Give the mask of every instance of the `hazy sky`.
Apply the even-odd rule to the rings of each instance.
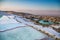
[[[0,10],[59,10],[59,3],[60,5],[59,1],[60,0],[0,0]]]

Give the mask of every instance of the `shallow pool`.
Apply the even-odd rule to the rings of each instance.
[[[12,30],[4,32],[0,32],[0,40],[34,40],[41,39],[45,37],[46,37],[46,35],[40,32],[39,32],[36,30],[30,27],[21,27],[23,28],[19,28]]]
[[[3,31],[9,29],[20,26],[26,26],[23,24],[18,22],[14,19],[12,18],[8,18],[8,16],[3,15],[0,19],[0,31]],[[11,15],[11,17],[12,17],[12,16]]]
[[[32,28],[27,26],[23,23],[20,23],[15,20],[16,19],[10,18],[7,16],[2,16],[0,19],[0,40],[34,40],[41,39],[45,37],[46,37],[46,35],[40,32],[39,32],[36,30]],[[7,30],[10,29],[17,27],[19,26],[26,26],[24,27],[18,28],[11,30]],[[6,30],[8,31],[3,31]],[[1,32],[2,31],[4,32]]]

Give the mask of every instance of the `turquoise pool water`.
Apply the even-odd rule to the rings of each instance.
[[[0,24],[0,31],[4,31],[5,30],[10,29],[21,26],[25,26],[25,25],[18,23],[13,23],[9,24]]]
[[[32,40],[41,39],[45,37],[46,37],[46,35],[40,32],[39,32],[36,30],[30,27],[21,27],[23,28],[19,28],[12,30],[4,32],[0,32],[0,40]]]
[[[3,15],[0,15],[0,19],[2,16]]]
[[[8,18],[7,16],[2,16],[0,19],[0,35],[0,40],[34,40],[41,39],[45,37],[46,37],[46,35],[40,32],[39,32],[36,30],[30,27],[29,27],[24,24],[18,22],[12,18]],[[5,30],[8,29],[14,28],[19,26],[26,26],[26,27],[17,28],[12,30],[4,31]],[[3,31],[5,32],[1,32],[2,31]]]
[[[11,19],[6,16],[2,16],[0,19],[0,31],[3,31],[9,29],[20,26],[25,26],[23,24],[18,22],[12,18]]]
[[[44,20],[40,20],[39,23],[48,25],[53,24],[55,24],[53,22]]]

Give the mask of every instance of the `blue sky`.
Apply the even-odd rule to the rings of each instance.
[[[59,4],[60,1],[58,0],[2,0],[1,2],[0,0],[0,5],[1,3],[0,9],[5,9],[3,10],[7,9],[7,11],[10,7],[11,10],[16,10],[14,9],[18,10],[22,9],[35,10],[59,10],[59,6],[60,2]]]

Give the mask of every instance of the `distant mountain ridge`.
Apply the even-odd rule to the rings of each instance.
[[[60,11],[58,10],[20,10],[16,11],[4,11],[7,12],[15,12],[20,13],[24,13],[27,14],[25,13],[29,14],[38,15],[42,16],[40,15],[45,16],[60,16]]]

